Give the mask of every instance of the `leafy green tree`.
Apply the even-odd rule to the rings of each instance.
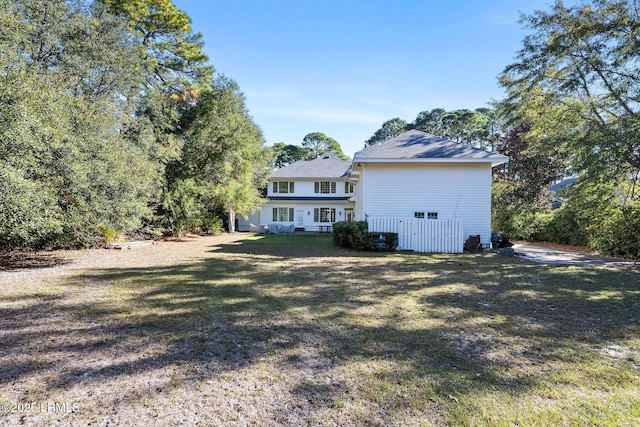
[[[427,111],[419,112],[411,127],[414,129],[439,136],[444,136],[447,132],[444,121],[444,117],[447,113],[445,109],[438,108]]]
[[[640,169],[640,144],[637,133],[640,110],[638,103],[638,88],[640,84],[640,67],[638,43],[640,36],[640,23],[636,1],[622,1],[594,0],[568,7],[558,0],[549,12],[539,11],[522,19],[533,32],[525,38],[516,62],[506,67],[501,77],[501,83],[507,88],[511,103],[521,104],[538,95],[539,89],[543,90],[559,104],[570,98],[583,105],[583,132],[581,138],[575,138],[567,142],[575,157],[574,161],[577,168],[597,178],[603,173],[614,180],[620,176]]]
[[[458,142],[484,149],[490,145],[489,140],[490,136],[499,131],[490,126],[491,120],[491,109],[478,109],[474,111],[466,109],[447,111],[441,108],[430,110],[419,113],[411,127],[431,134],[448,138]]]
[[[187,178],[183,179],[176,179],[171,184],[171,189],[167,191],[162,199],[162,209],[161,211],[164,216],[165,224],[173,235],[182,236],[186,231],[192,231],[199,226],[198,222],[203,216],[203,206],[206,202],[207,198],[207,188],[197,184],[193,178]]]
[[[497,139],[505,127],[505,124],[503,119],[495,108],[489,108],[483,107],[474,110],[485,117],[486,125],[484,132],[484,137],[481,142],[481,148],[491,151],[495,151],[495,144]]]
[[[578,175],[578,183],[573,187],[567,209],[581,221],[574,221],[573,225],[583,227],[575,233],[586,233],[589,244],[613,254],[636,256],[640,251],[640,245],[627,245],[621,236],[639,235],[638,221],[640,206],[637,188],[640,169],[640,143],[637,137],[640,124],[638,97],[640,84],[640,67],[638,43],[640,36],[640,24],[636,1],[590,0],[568,7],[558,0],[549,11],[538,11],[522,19],[532,32],[524,41],[515,63],[505,68],[500,80],[508,92],[508,99],[503,103],[504,111],[511,121],[525,121],[530,127],[527,138],[532,152],[544,153],[551,158],[565,156],[571,172]],[[619,243],[603,234],[605,229],[608,236],[619,235]]]
[[[451,139],[458,142],[485,149],[492,146],[491,140],[499,131],[494,110],[486,108],[473,111],[465,109],[450,111],[441,108],[437,108],[430,111],[423,111],[419,113],[414,121],[410,124],[399,118],[394,118],[387,121],[376,131],[374,135],[365,142],[365,147],[381,143],[411,129],[419,130],[431,134]]]
[[[489,137],[488,131],[489,117],[479,111],[463,110],[458,110],[460,113],[457,120],[459,140],[471,146],[482,148]]]
[[[145,52],[143,64],[149,72],[148,76],[156,79],[163,84],[179,91],[183,90],[194,82],[205,84],[211,83],[213,72],[212,67],[206,65],[207,57],[202,51],[203,43],[201,34],[192,32],[190,19],[186,13],[179,9],[169,0],[102,0],[105,6],[111,11],[127,20],[131,32],[136,36],[136,40],[143,48]]]
[[[407,131],[408,130],[408,126],[407,122],[399,118],[393,118],[383,123],[381,128],[376,131],[372,137],[365,141],[365,147],[379,144],[395,137]]]
[[[206,63],[207,57],[202,51],[203,44],[201,35],[192,31],[190,18],[170,0],[98,0],[111,12],[123,19],[131,35],[130,41],[138,50],[145,79],[138,88],[134,112],[123,126],[123,133],[132,143],[144,146],[153,153],[153,158],[163,165],[177,159],[181,155],[180,126],[180,117],[196,100],[200,91],[211,84],[213,77],[213,68]]]
[[[314,159],[322,155],[330,155],[345,160],[349,160],[349,157],[344,154],[338,142],[334,139],[320,132],[308,133],[303,139],[301,146],[308,151],[308,160]]]
[[[308,150],[298,145],[286,144],[283,142],[279,142],[274,144],[272,148],[275,168],[281,168],[295,162],[304,160],[310,157],[310,154]]]
[[[179,174],[184,178],[193,178],[196,184],[206,189],[214,206],[222,207],[228,213],[230,231],[234,231],[235,215],[240,214],[245,216],[257,209],[263,201],[259,188],[265,185],[269,172],[270,156],[264,146],[262,132],[249,116],[244,103],[244,99],[236,83],[225,78],[220,78],[209,88],[200,92],[197,102],[187,110],[180,125],[184,129],[183,138],[184,143]]]
[[[509,157],[509,162],[494,171],[494,179],[492,205],[493,209],[493,227],[498,231],[507,233],[516,238],[531,238],[542,233],[547,222],[542,221],[540,215],[548,213],[551,207],[550,202],[551,198],[547,190],[550,184],[564,175],[564,165],[560,158],[550,156],[545,153],[531,147],[530,127],[526,123],[522,123],[518,126],[513,126],[496,139],[496,151]]]
[[[0,0],[0,188],[0,246],[79,244],[93,244],[124,231],[135,230],[159,215],[168,228],[180,233],[185,228],[203,230],[216,224],[211,214],[223,209],[231,215],[248,213],[261,203],[256,188],[265,181],[270,157],[263,149],[261,132],[248,115],[236,84],[222,78],[213,83],[213,69],[207,65],[200,36],[191,31],[190,19],[169,0],[98,0],[94,2],[43,0]]]
[[[0,235],[5,246],[96,242],[100,240],[100,229],[130,230],[139,227],[143,218],[149,215],[148,200],[154,178],[158,176],[158,169],[143,147],[131,144],[122,138],[123,118],[130,116],[133,96],[143,78],[136,64],[139,57],[123,23],[97,6],[69,6],[66,2],[25,0],[16,2],[0,0],[0,40],[2,44],[0,90],[3,95],[0,101],[0,167],[6,172],[0,185],[0,196],[5,212],[12,210],[2,221]],[[136,174],[131,174],[131,164],[136,164]]]

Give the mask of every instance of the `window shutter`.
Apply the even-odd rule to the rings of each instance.
[[[294,193],[294,182],[290,182],[289,185],[289,191],[290,193]]]
[[[335,222],[335,218],[336,212],[335,208],[332,208],[331,211],[331,221],[332,223]]]
[[[349,182],[345,182],[344,189],[344,193],[347,194],[349,193]]]
[[[319,208],[314,208],[314,222],[319,222]]]
[[[293,208],[289,208],[289,222],[293,222],[294,220],[294,210]]]
[[[273,211],[272,220],[275,222],[277,222],[278,216],[278,212],[277,208],[273,208],[272,213]]]
[[[278,183],[279,182],[275,181],[273,183],[273,193],[278,193]]]
[[[336,193],[336,182],[331,182],[331,193]]]
[[[320,183],[318,182],[314,182],[314,193],[319,193],[320,191]]]

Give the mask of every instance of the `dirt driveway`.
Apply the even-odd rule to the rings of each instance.
[[[569,250],[552,247],[518,243],[513,246],[516,255],[528,260],[538,263],[546,264],[561,265],[597,266],[616,267],[622,267],[637,266],[638,264],[632,261],[627,261],[616,258],[605,257],[583,252],[577,252]]]

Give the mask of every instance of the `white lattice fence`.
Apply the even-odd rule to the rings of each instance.
[[[463,228],[463,224],[461,220],[441,220],[419,219],[410,218],[406,219],[400,218],[368,218],[368,225],[369,231],[388,232],[393,232],[398,234],[399,242],[398,249],[403,250],[412,250],[418,252],[462,253],[464,244]]]

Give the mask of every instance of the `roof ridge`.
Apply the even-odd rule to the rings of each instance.
[[[347,176],[351,166],[351,161],[346,161],[330,155],[324,155],[311,160],[301,160],[290,164],[276,170],[272,173],[272,177],[293,178],[301,178],[305,177],[312,178],[339,178]]]
[[[427,133],[414,128],[380,144],[367,147],[355,153],[354,161],[358,158],[363,159],[368,158],[393,159],[465,159],[486,160],[498,159],[502,160],[505,156],[443,137]]]

